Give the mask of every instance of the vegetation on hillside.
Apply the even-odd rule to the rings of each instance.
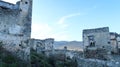
[[[64,55],[59,54],[61,55],[51,55],[48,57],[45,55],[41,53],[42,54],[38,54],[34,51],[31,51],[30,58],[31,56],[30,60],[31,58],[30,64],[31,62],[31,67],[77,67],[77,65],[76,61],[64,56]],[[0,45],[0,67],[28,67],[28,63],[27,65],[24,61],[22,61],[14,56],[9,52],[8,52],[2,48],[2,45]]]
[[[27,65],[19,59],[15,57],[9,52],[2,48],[2,43],[0,41],[0,67],[26,67]]]
[[[31,52],[31,66],[34,67],[77,67],[77,61],[69,58],[70,57],[65,57],[65,55],[63,54],[52,54],[48,57],[43,54],[37,54],[36,52],[32,51]]]

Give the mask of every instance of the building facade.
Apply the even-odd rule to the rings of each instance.
[[[108,59],[108,54],[110,54],[111,50],[110,40],[109,29],[108,27],[103,27],[103,28],[89,29],[87,29],[83,30],[83,39],[84,53],[84,57],[89,58],[94,58],[106,60]]]

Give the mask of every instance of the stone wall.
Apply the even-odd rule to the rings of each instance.
[[[83,39],[84,49],[86,46],[90,46],[89,36],[93,36],[94,40],[95,47],[102,48],[104,48],[109,49],[110,47],[109,41],[110,42],[109,28],[107,27],[103,28],[101,28],[91,29],[83,30]]]
[[[110,32],[110,44],[112,47],[112,53],[115,54],[120,54],[119,48],[120,50],[120,34],[114,32]]]
[[[53,45],[54,43],[54,39],[53,38],[49,38],[44,40],[36,39],[30,39],[30,43],[29,43],[32,50],[36,51],[38,53],[44,52],[42,53],[49,52],[50,51],[51,53],[54,49]]]
[[[109,27],[102,27],[104,28],[100,28],[88,29],[83,30],[84,35],[85,34],[94,33],[107,32],[109,31]]]
[[[86,50],[84,55],[86,59],[87,58],[99,59],[104,60],[110,60],[111,59],[109,55],[108,55],[106,50],[104,49],[97,48],[96,50]]]
[[[85,57],[90,58],[88,57],[90,54],[94,54],[95,55],[89,57],[91,58],[95,58],[95,56],[99,57],[97,56],[102,55],[101,58],[101,60],[104,56],[106,59],[105,55],[109,54],[111,51],[111,46],[109,42],[110,42],[109,28],[107,27],[103,27],[103,28],[89,29],[83,30],[83,38],[84,52],[85,56],[84,54]],[[106,51],[104,52],[104,49]],[[107,54],[103,54],[105,53],[106,53]],[[99,49],[101,50],[98,50]],[[100,57],[99,58],[100,60]]]
[[[112,47],[112,53],[113,53],[117,54],[118,52],[118,43],[117,38],[118,34],[116,33],[110,32],[110,43]]]
[[[32,0],[22,0],[18,2],[16,3],[18,4],[13,4],[2,1],[0,1],[0,40],[3,44],[2,46],[7,50],[14,54],[15,55],[23,60],[27,61],[29,60],[30,48],[28,45],[28,40],[30,39],[31,33],[31,27],[32,11]]]

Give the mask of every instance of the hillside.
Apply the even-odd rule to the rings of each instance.
[[[83,46],[83,43],[80,41],[55,41],[54,45],[55,49],[63,49],[66,45],[68,49],[71,50],[82,50]]]
[[[2,47],[0,42],[0,67],[27,67],[26,63],[23,61],[22,61],[18,58],[13,55],[8,51],[7,51],[3,48]]]
[[[31,59],[30,64],[26,63],[23,61],[22,61],[18,58],[14,56],[13,57],[13,53],[12,55],[11,53],[7,51],[3,48],[0,46],[0,67],[65,67],[63,66],[68,67],[77,67],[77,63],[75,62],[78,62],[73,59],[71,59],[67,57],[65,57],[63,53],[63,56],[62,54],[58,54],[57,56],[57,54],[51,55],[48,57],[44,54],[37,54],[36,52],[32,51],[31,50],[30,59]]]

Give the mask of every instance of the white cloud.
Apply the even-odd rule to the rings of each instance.
[[[69,19],[67,18],[72,18],[72,17],[80,15],[80,13],[75,13],[77,14],[72,14],[65,16],[64,16],[61,18],[60,19],[56,25],[57,27],[56,28],[51,26],[46,23],[38,23],[40,22],[34,23],[32,25],[32,33],[31,37],[33,38],[40,39],[53,38],[55,38],[56,41],[65,40],[69,40],[70,38],[70,34],[69,36],[67,29],[68,29],[68,25],[70,24],[65,23],[65,20]]]
[[[33,23],[32,26],[32,33],[31,37],[34,38],[40,39],[44,39],[49,37],[51,32],[52,32],[52,26],[51,28],[48,24],[44,23]]]
[[[60,28],[64,28],[63,29],[68,27],[70,25],[66,23],[65,24],[65,20],[66,20],[73,17],[78,16],[81,14],[79,13],[74,13],[76,14],[72,14],[64,16],[61,18],[60,19],[58,22],[58,24],[62,27]]]
[[[79,13],[74,13],[76,14],[72,14],[65,16],[63,16],[58,22],[58,24],[64,24],[64,21],[69,18],[71,18],[75,16],[79,16],[81,14]]]
[[[66,20],[73,17],[81,15],[80,13],[73,13],[75,14],[71,14],[61,17],[59,21],[58,22],[57,26],[60,27],[61,31],[60,31],[52,36],[56,39],[54,40],[69,40],[70,39],[70,35],[69,35],[67,30],[69,25],[69,23],[66,23],[65,20]]]
[[[17,1],[21,1],[19,0],[2,0],[4,1],[16,4]]]
[[[42,39],[51,38],[55,38],[56,41],[64,40],[68,40],[69,38],[68,33],[67,35],[67,31],[65,31],[61,30],[57,32],[56,33],[57,29],[53,28],[46,23],[33,23],[32,26],[32,31],[31,38]]]

